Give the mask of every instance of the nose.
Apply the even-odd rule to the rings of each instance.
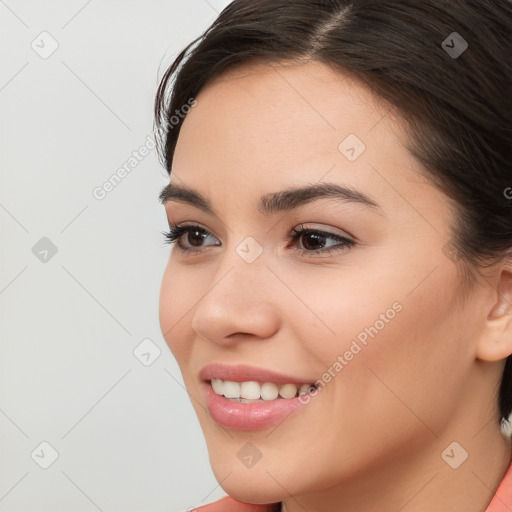
[[[279,327],[279,316],[275,301],[276,294],[271,292],[273,275],[266,266],[263,261],[250,263],[244,261],[235,255],[219,267],[193,314],[192,321],[192,329],[200,336],[214,343],[225,346],[233,345],[243,340],[256,340],[267,339],[274,335]]]

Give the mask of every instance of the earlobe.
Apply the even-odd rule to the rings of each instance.
[[[487,327],[477,346],[477,358],[486,361],[496,361],[505,359],[512,354],[512,271],[509,264],[506,264],[501,272],[497,288],[496,301],[488,315],[487,320]]]
[[[508,329],[508,340],[500,338],[496,339],[490,339],[482,340],[477,349],[477,358],[484,361],[492,362],[501,360],[505,360],[508,356],[512,354],[512,330]]]

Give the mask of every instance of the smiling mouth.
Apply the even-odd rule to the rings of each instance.
[[[319,388],[315,383],[297,385],[292,383],[278,384],[270,382],[245,381],[240,382],[217,379],[212,379],[208,381],[216,394],[237,402],[249,403],[285,399],[292,399],[302,394],[307,394],[313,389]]]

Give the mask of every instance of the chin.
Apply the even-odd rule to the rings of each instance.
[[[240,501],[255,504],[267,504],[279,502],[289,494],[284,489],[290,490],[292,484],[287,477],[276,478],[276,475],[286,473],[286,468],[276,466],[276,460],[265,461],[264,455],[253,465],[249,467],[244,464],[242,455],[239,455],[240,449],[246,445],[246,441],[231,439],[223,442],[206,437],[210,464],[215,477],[224,491],[230,496]],[[287,459],[286,454],[282,454],[283,462]]]
[[[296,456],[283,450],[265,455],[251,468],[247,468],[237,457],[237,453],[246,441],[234,440],[230,443],[212,442],[208,444],[209,457],[212,470],[218,483],[226,493],[235,499],[246,503],[257,504],[271,504],[280,502],[289,497],[309,494],[319,490],[326,489],[336,484],[336,475],[316,471],[314,464],[307,469],[302,467]]]
[[[258,473],[254,473],[250,470],[246,471],[241,471],[235,468],[231,468],[232,472],[230,474],[225,472],[225,466],[221,463],[222,470],[218,472],[214,463],[212,469],[217,480],[224,491],[230,496],[240,501],[253,504],[268,504],[280,502],[288,495],[283,488],[288,488],[285,481],[281,487],[264,469]]]

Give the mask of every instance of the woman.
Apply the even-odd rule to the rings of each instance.
[[[161,286],[160,323],[165,338],[178,363],[207,442],[212,469],[228,497],[199,509],[207,511],[429,511],[503,512],[512,510],[511,442],[504,429],[512,408],[512,34],[512,4],[506,0],[234,0],[209,29],[180,54],[162,78],[154,110],[161,155],[171,179],[161,194],[171,230],[166,237],[173,246]]]

